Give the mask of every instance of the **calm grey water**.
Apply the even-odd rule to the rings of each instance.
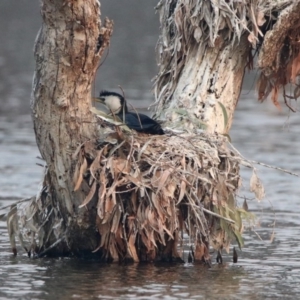
[[[16,258],[11,255],[5,221],[0,221],[0,299],[89,299],[93,298],[106,299],[296,299],[300,293],[300,182],[299,178],[274,170],[258,166],[258,173],[264,184],[266,191],[266,198],[260,203],[253,199],[248,201],[249,209],[257,215],[256,227],[252,230],[248,229],[244,234],[245,246],[239,253],[239,260],[237,264],[231,264],[231,256],[224,255],[225,266],[214,265],[211,269],[192,264],[174,265],[163,264],[157,265],[110,265],[76,259],[29,259],[21,250]],[[6,43],[0,43],[0,207],[36,193],[41,180],[42,168],[36,165],[38,153],[29,112],[30,85],[34,66],[31,51],[35,35],[40,23],[38,12],[38,4],[33,1],[10,0],[0,2],[0,39]],[[156,73],[153,49],[156,41],[158,28],[157,17],[152,11],[156,1],[127,0],[125,5],[116,0],[102,1],[102,7],[106,14],[114,17],[116,25],[109,56],[99,74],[96,84],[96,91],[101,88],[116,88],[119,84],[123,86],[134,106],[141,107],[151,100],[151,79]],[[255,99],[255,94],[249,90],[253,83],[253,75],[245,79],[245,86],[239,103],[231,133],[233,144],[247,158],[278,166],[300,174],[300,128],[299,113],[289,116],[285,109],[280,113],[268,103],[258,104]],[[241,195],[252,196],[247,192],[250,175],[249,170],[245,169],[241,171],[245,179]],[[271,239],[274,230],[275,238]]]

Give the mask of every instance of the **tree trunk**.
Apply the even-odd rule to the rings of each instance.
[[[238,101],[240,93],[247,61],[247,56],[250,50],[246,34],[244,34],[239,42],[232,44],[230,40],[225,40],[224,35],[220,35],[216,41],[214,47],[204,43],[198,43],[193,37],[189,43],[187,53],[181,56],[180,66],[175,66],[177,70],[162,70],[157,82],[157,94],[160,100],[157,108],[160,112],[165,111],[165,116],[167,120],[167,124],[177,129],[184,128],[191,130],[199,128],[211,133],[227,134],[230,129],[236,105]],[[167,58],[164,56],[160,59],[163,67],[172,65],[173,56]],[[171,79],[171,74],[178,71],[178,82]],[[170,45],[165,45],[164,48],[170,48]],[[165,53],[166,49],[160,51]]]
[[[184,128],[190,130],[197,129],[204,129],[211,133],[227,134],[231,126],[234,112],[239,97],[248,55],[251,49],[245,32],[239,36],[231,35],[222,23],[230,23],[221,13],[222,3],[218,4],[207,1],[192,1],[188,2],[180,1],[160,1],[159,7],[162,32],[158,46],[158,50],[160,70],[156,80],[156,93],[158,116],[164,112],[168,125],[176,129]]]
[[[47,193],[47,202],[40,204],[44,207],[49,206],[48,225],[54,229],[47,232],[47,239],[42,242],[44,250],[60,238],[64,237],[64,241],[56,247],[56,252],[66,252],[70,249],[75,252],[89,251],[97,246],[99,238],[95,232],[96,209],[87,210],[78,208],[86,196],[86,189],[82,188],[74,192],[74,173],[77,162],[71,157],[79,145],[87,141],[96,139],[101,133],[97,128],[96,118],[91,112],[91,89],[101,56],[108,43],[112,28],[110,23],[106,21],[106,27],[101,27],[100,14],[100,7],[98,1],[92,0],[63,2],[43,0],[41,10],[43,21],[43,25],[37,37],[35,48],[36,69],[33,82],[32,107],[32,114],[37,144],[41,154],[47,165],[47,184],[52,188]]]

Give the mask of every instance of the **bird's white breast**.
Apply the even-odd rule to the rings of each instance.
[[[112,96],[106,96],[105,99],[105,103],[109,110],[111,110],[114,114],[118,114],[121,110],[121,103],[120,99],[116,96],[110,95]]]

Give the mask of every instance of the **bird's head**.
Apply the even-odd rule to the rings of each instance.
[[[127,108],[124,97],[118,93],[106,91],[101,91],[99,97],[94,99],[98,102],[105,104],[110,111],[115,114],[118,114],[123,112],[123,110],[124,108],[126,113],[127,112]]]

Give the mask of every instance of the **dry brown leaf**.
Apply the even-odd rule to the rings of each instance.
[[[97,157],[96,156],[97,151],[95,146],[95,142],[91,140],[90,140],[84,143],[84,151],[89,157],[93,158]]]
[[[76,163],[74,174],[73,177],[73,183],[75,187],[76,185],[76,184],[79,178],[79,172],[81,164],[78,162],[77,161],[77,165]]]
[[[152,251],[156,246],[157,248],[156,242],[154,236],[154,231],[152,229],[148,231],[145,228],[141,233],[140,231],[141,238],[143,243],[147,249],[148,252]]]
[[[111,228],[110,229],[111,233],[117,234],[116,233],[118,230],[122,225],[120,223],[121,216],[122,212],[121,211],[117,206],[112,220]]]
[[[170,183],[162,188],[162,192],[166,198],[167,197],[168,197],[172,199],[174,198],[174,194],[177,186],[176,185],[175,181],[171,181]]]
[[[161,209],[160,201],[159,197],[154,193],[156,192],[152,192],[151,195],[151,201],[157,212],[159,218],[164,219],[164,215]]]
[[[274,86],[272,90],[272,94],[271,98],[274,105],[281,111],[281,107],[279,102],[278,101],[278,87],[276,86]]]
[[[153,174],[151,178],[151,184],[152,186],[157,188],[159,186],[160,182],[160,180],[162,172],[159,170],[155,170],[153,173]]]
[[[160,190],[165,184],[167,180],[171,173],[171,170],[169,169],[165,170],[164,170],[161,176],[158,188],[157,189],[157,194]]]
[[[131,169],[130,165],[130,161],[129,161],[125,159],[120,158],[116,158],[115,160],[114,158],[113,165],[115,174],[123,173],[124,174],[130,174],[130,169]]]
[[[255,47],[257,42],[257,38],[253,32],[251,31],[249,35],[248,36],[248,41]]]
[[[271,91],[272,90],[271,85],[268,78],[261,72],[261,73],[257,82],[258,97],[259,102],[260,101],[264,100],[268,96]]]
[[[186,182],[183,180],[181,180],[180,188],[180,192],[177,203],[175,204],[177,205],[181,202],[185,194],[186,190]]]
[[[115,178],[114,175],[115,175],[113,171],[113,165],[114,161],[113,160],[113,156],[109,157],[106,163],[106,169],[111,170],[110,174],[111,174],[113,179]]]
[[[253,192],[258,200],[262,200],[264,198],[265,194],[264,188],[262,184],[255,171],[254,169],[250,180],[250,191]]]
[[[172,240],[173,239],[174,239],[173,233],[164,225],[162,224],[161,228],[163,229],[161,231],[164,238],[164,232],[166,232]]]
[[[136,237],[136,233],[131,233],[133,234],[130,234],[128,241],[128,251],[130,255],[134,261],[135,262],[139,262],[139,260],[136,250],[135,243]]]
[[[130,181],[136,185],[138,187],[140,187],[142,184],[141,180],[130,175],[126,175],[126,179],[129,181]]]
[[[110,233],[110,224],[106,223],[107,224],[102,224],[100,219],[97,219],[97,226],[99,234],[100,234],[101,238],[99,245],[96,249],[92,251],[94,253],[98,251],[99,250],[104,247],[106,248],[108,248],[104,246],[108,244],[108,240]]]
[[[92,176],[95,180],[99,180],[99,178],[97,178],[96,173],[100,171],[101,169],[100,160],[101,162],[101,156],[104,148],[103,148],[99,151],[98,152],[96,158],[95,158],[90,167],[90,171]]]
[[[80,146],[79,144],[75,151],[72,155],[72,159],[75,160],[77,157],[83,145],[84,144],[80,144]]]
[[[115,201],[114,197],[110,197],[108,196],[106,197],[105,206],[105,214],[107,213],[111,214],[116,205],[116,201]]]
[[[194,251],[194,257],[196,261],[201,261],[203,259],[205,251],[205,246],[206,245],[197,243]]]
[[[87,205],[92,199],[96,191],[97,183],[98,182],[94,181],[93,185],[92,185],[88,194],[83,202],[79,207],[80,208],[81,208]]]
[[[105,209],[104,207],[105,203],[106,187],[106,180],[104,177],[103,180],[99,180],[101,181],[100,186],[98,191],[98,195],[97,212],[98,216],[102,219],[104,218]],[[105,168],[103,168],[100,175],[100,179],[104,176],[105,172]]]
[[[124,240],[123,233],[123,227],[120,222],[119,225],[116,231],[115,236],[116,243],[118,248],[121,252],[122,253],[124,254],[126,250],[127,249],[126,244]]]
[[[87,169],[87,161],[85,157],[83,161],[83,162],[80,168],[78,179],[75,186],[74,191],[77,191],[80,187],[83,179],[83,175],[84,175]]]
[[[257,18],[257,24],[259,27],[263,25],[266,21],[265,16],[264,18],[264,13],[262,11],[258,11]]]

